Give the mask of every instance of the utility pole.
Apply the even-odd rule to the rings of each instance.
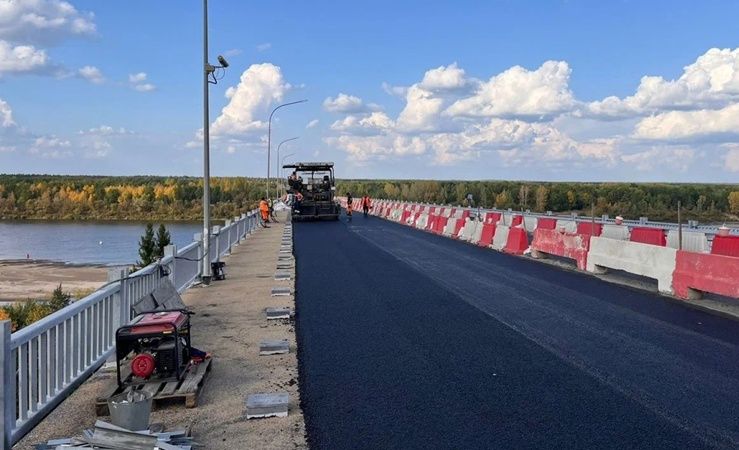
[[[203,56],[203,67],[204,107],[203,111],[204,171],[203,194],[203,231],[202,235],[203,243],[202,280],[203,284],[209,284],[211,279],[210,252],[210,193],[209,148],[209,87],[210,65],[208,61],[208,4],[207,0],[203,0],[204,11],[203,14],[204,21]]]

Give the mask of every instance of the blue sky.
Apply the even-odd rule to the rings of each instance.
[[[339,177],[736,182],[739,178],[739,35],[735,25],[739,3],[722,1],[608,2],[563,1],[349,2],[251,2],[210,0],[211,62],[221,52],[232,63],[219,84],[211,87],[212,175],[262,176],[266,170],[266,119],[271,108],[283,102],[307,98],[309,102],[280,110],[273,125],[273,144],[297,135],[301,138],[283,146],[283,154],[296,152],[295,159],[336,161]],[[70,0],[0,0],[0,173],[199,175],[202,167],[202,86],[201,76],[202,2],[194,0],[128,1]]]

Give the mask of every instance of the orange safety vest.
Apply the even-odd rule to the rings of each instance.
[[[371,206],[371,202],[369,197],[368,196],[364,196],[362,200],[362,206],[365,207],[370,208]]]
[[[269,213],[269,207],[266,201],[260,201],[259,208],[263,218],[267,217]]]

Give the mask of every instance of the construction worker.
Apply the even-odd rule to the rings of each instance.
[[[269,206],[265,197],[262,197],[259,204],[259,208],[263,224],[262,225],[266,228],[268,227],[267,223],[269,220],[269,216],[270,210]]]
[[[351,221],[352,217],[353,205],[353,199],[351,193],[347,193],[347,203],[346,210],[349,221]]]
[[[362,199],[362,205],[364,217],[367,217],[369,209],[371,208],[371,201],[369,196],[365,194]]]
[[[294,210],[299,213],[300,211],[301,203],[303,199],[303,195],[299,190],[295,195],[294,199],[295,199],[293,207]]]

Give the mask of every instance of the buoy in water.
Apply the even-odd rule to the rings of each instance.
[[[99,245],[103,245],[103,241],[99,241]]]

